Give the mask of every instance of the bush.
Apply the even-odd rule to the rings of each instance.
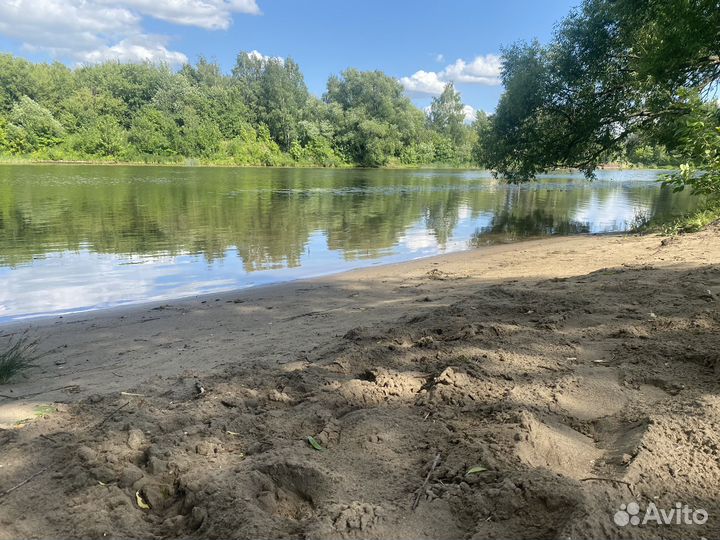
[[[8,142],[7,146],[15,153],[27,153],[58,144],[62,141],[64,130],[59,121],[55,119],[51,112],[26,96],[23,96],[20,101],[15,104],[10,112],[7,138]]]

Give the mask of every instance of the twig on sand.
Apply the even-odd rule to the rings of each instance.
[[[415,498],[411,507],[411,510],[415,510],[419,502],[425,488],[428,483],[431,476],[433,472],[439,463],[440,459],[440,454],[438,453],[435,457],[433,462],[423,483],[418,490]]]
[[[41,391],[15,396],[11,396],[2,394],[0,397],[1,398],[12,400],[20,400],[28,397],[32,397],[60,390],[65,390],[74,389],[78,387],[77,385],[67,385],[50,389],[46,389]]]
[[[130,404],[130,401],[126,402],[126,403],[115,409],[102,420],[96,427],[99,428],[103,426],[107,421],[111,419],[113,415],[122,409]]]
[[[0,493],[0,498],[5,496],[26,484],[32,480],[36,477],[48,470],[51,466],[48,466],[36,472],[21,482],[10,488]]]
[[[286,322],[294,320],[299,318],[312,316],[324,314],[342,309],[346,306],[342,306],[340,307],[327,309],[325,310],[317,310],[303,313],[280,319],[280,322]]]
[[[629,482],[622,480],[604,477],[589,477],[580,479],[580,481],[603,481],[617,484],[621,484],[626,485],[632,494],[634,495],[633,485]]]

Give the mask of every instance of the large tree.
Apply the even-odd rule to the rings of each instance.
[[[441,95],[433,99],[430,107],[429,116],[429,123],[434,130],[447,136],[456,144],[461,144],[464,134],[463,125],[465,116],[464,109],[460,94],[455,89],[453,83],[447,83]]]
[[[346,70],[339,76],[332,76],[328,81],[324,100],[329,106],[339,128],[337,133],[336,144],[340,152],[350,160],[364,166],[385,166],[391,158],[399,156],[403,148],[416,143],[424,122],[423,114],[405,95],[402,85],[396,80],[379,71],[360,71],[352,68]]]
[[[692,171],[694,164],[705,167],[703,186],[720,186],[720,171],[708,163],[707,155],[717,155],[718,109],[712,98],[720,78],[720,3],[716,0],[587,0],[561,23],[552,42],[545,47],[536,42],[516,44],[504,51],[502,77],[505,90],[493,119],[490,134],[484,139],[482,153],[491,168],[512,181],[524,181],[555,167],[578,167],[588,175],[621,148],[631,134],[641,134],[667,146],[669,150],[687,162],[685,178],[677,180],[680,187],[699,175]]]
[[[284,150],[288,150],[299,137],[299,123],[302,119],[303,111],[309,98],[309,94],[298,64],[290,58],[263,57],[259,55],[243,52],[238,55],[233,75],[244,93],[248,109],[255,112],[255,122],[267,125],[273,138]]]

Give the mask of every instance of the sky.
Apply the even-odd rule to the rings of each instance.
[[[399,80],[416,104],[424,108],[452,80],[468,107],[493,112],[502,91],[499,77],[501,48],[519,40],[550,40],[554,24],[564,17],[580,0],[362,0],[0,0],[0,49],[35,61],[59,60],[71,66],[94,63],[111,59],[129,62],[160,61],[178,66],[187,61],[194,62],[201,56],[218,63],[229,73],[239,51],[256,51],[264,56],[291,57],[299,63],[311,93],[322,96],[328,77],[350,67],[366,70],[378,69]]]

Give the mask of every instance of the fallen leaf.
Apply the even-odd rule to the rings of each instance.
[[[146,502],[145,502],[141,495],[139,490],[137,490],[135,496],[138,507],[144,510],[148,510],[152,507]]]
[[[240,433],[232,431],[226,431],[227,434],[235,436],[239,436],[240,434]]]
[[[466,477],[467,475],[479,473],[487,471],[486,467],[480,466],[473,466],[475,467],[471,467],[466,473]]]
[[[314,437],[308,435],[307,439],[308,443],[316,450],[321,451],[325,450]]]

